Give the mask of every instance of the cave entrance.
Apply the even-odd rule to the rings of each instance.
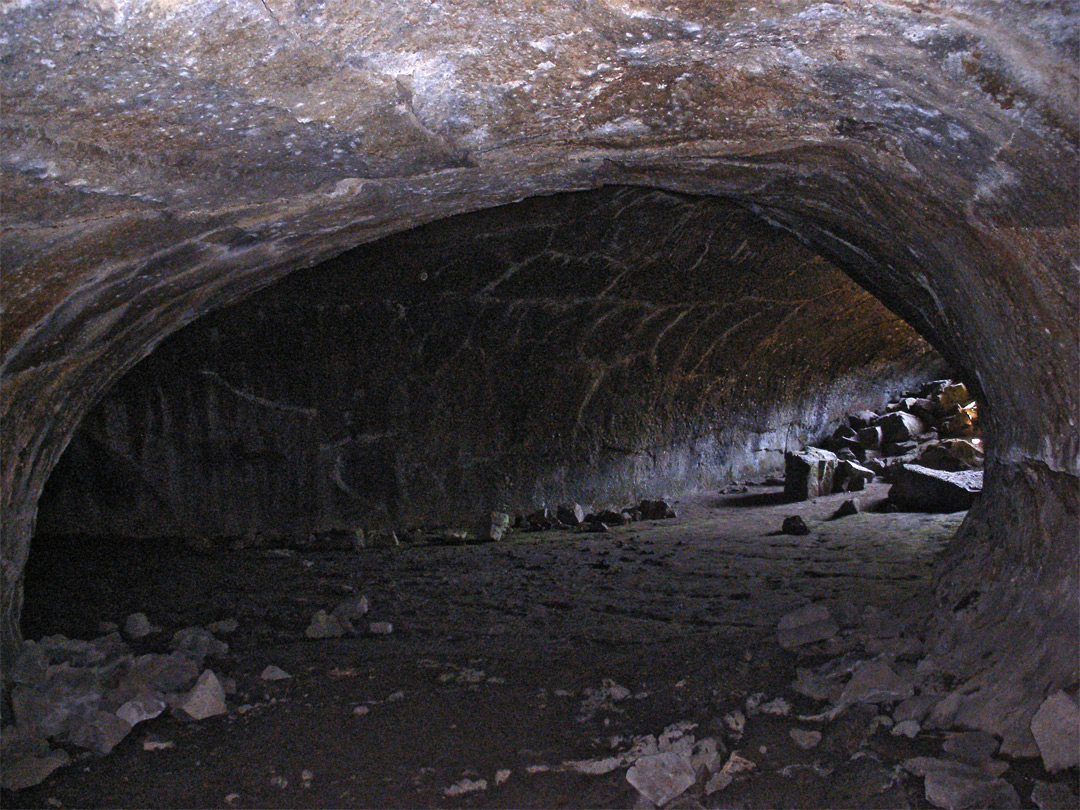
[[[852,663],[887,656],[898,681],[889,706],[914,696],[919,673],[933,559],[963,516],[874,512],[832,520],[846,493],[792,505],[783,496],[784,453],[829,438],[849,411],[877,410],[949,372],[938,354],[903,321],[820,256],[735,203],[637,188],[608,188],[523,202],[436,223],[362,247],[178,331],[129,374],[87,417],[46,487],[27,573],[24,628],[29,639],[58,629],[82,638],[144,612],[148,625],[122,628],[136,652],[163,656],[174,646],[197,657],[221,684],[232,723],[182,728],[164,714],[146,726],[173,744],[180,773],[193,774],[213,761],[209,778],[163,780],[133,743],[93,765],[90,777],[63,771],[56,783],[68,801],[96,804],[123,782],[118,763],[143,775],[131,800],[197,805],[298,801],[298,788],[320,804],[429,805],[464,796],[489,806],[607,806],[632,800],[636,789],[623,778],[635,749],[707,758],[699,794],[823,807],[882,795],[898,802],[916,787],[890,778],[885,764],[931,745],[888,732],[869,701],[840,717],[795,722],[839,700]],[[499,543],[463,543],[493,511],[522,514],[576,502],[597,513],[661,497],[681,515],[594,531],[517,531]],[[840,779],[791,780],[819,726]],[[713,780],[736,752],[768,779]],[[829,608],[787,622],[807,636],[778,645],[777,622],[806,605]],[[783,518],[797,513],[814,527],[809,535],[782,533]],[[175,632],[211,624],[228,653],[203,635]],[[883,502],[887,485],[870,483],[866,503]],[[849,765],[858,751],[872,751],[877,765]],[[226,786],[236,760],[250,776]]]

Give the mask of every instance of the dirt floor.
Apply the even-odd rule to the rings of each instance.
[[[235,681],[227,715],[187,724],[167,715],[141,724],[106,758],[85,754],[40,786],[2,797],[5,807],[651,807],[627,780],[627,764],[598,775],[579,774],[568,762],[616,757],[644,735],[709,737],[755,764],[726,788],[706,795],[703,779],[667,807],[928,807],[922,781],[897,767],[908,756],[941,756],[942,733],[927,732],[912,741],[875,725],[876,710],[856,706],[827,723],[796,720],[827,705],[790,691],[797,670],[860,648],[856,630],[868,606],[914,621],[929,607],[932,561],[964,516],[870,512],[827,521],[846,495],[784,505],[778,487],[753,487],[747,492],[677,501],[677,520],[641,522],[598,535],[560,531],[517,533],[499,543],[457,546],[417,545],[355,551],[289,552],[255,549],[195,554],[179,543],[119,542],[107,550],[75,540],[44,539],[33,549],[24,627],[29,638],[59,632],[78,638],[94,637],[98,625],[141,610],[166,631],[135,647],[137,652],[164,651],[174,629],[237,618],[228,655],[207,662],[215,672]],[[837,638],[797,655],[778,646],[774,629],[782,615],[813,600],[828,603],[842,630]],[[303,633],[313,613],[361,593],[371,601],[367,620],[392,622],[393,634],[311,640]],[[1027,805],[1034,779],[1048,779],[1034,761],[1012,761],[1007,776]],[[823,732],[823,741],[809,751],[798,748],[788,732],[794,727]],[[746,706],[782,696],[792,705],[790,715],[755,713]],[[784,516],[802,514],[812,531],[804,537],[778,534]],[[268,684],[258,678],[266,664],[276,664],[294,677]],[[874,484],[860,499],[866,506],[883,498],[888,487]],[[737,708],[749,716],[741,738],[730,718]],[[146,738],[174,743],[161,750],[143,750]],[[477,787],[482,779],[486,788],[448,796],[451,786]]]

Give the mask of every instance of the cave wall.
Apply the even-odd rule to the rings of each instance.
[[[1080,484],[1080,292],[1075,260],[1080,253],[1079,6],[1075,0],[912,0],[867,4],[782,0],[718,3],[659,0],[527,0],[306,4],[236,0],[23,0],[0,7],[4,119],[0,131],[3,316],[0,332],[0,645],[6,658],[18,651],[22,577],[43,486],[86,413],[121,376],[181,327],[285,276],[361,244],[438,219],[551,193],[620,184],[730,197],[786,229],[848,273],[924,336],[979,395],[987,453],[984,495],[940,569],[942,657],[984,709],[980,727],[1006,736],[1005,751],[1031,750],[1026,724],[1042,696],[1077,683],[1080,673],[1080,528],[1075,495]],[[975,620],[952,608],[976,604]],[[1048,652],[1028,662],[1032,646]]]
[[[939,355],[906,324],[806,246],[733,203],[638,189],[608,189],[542,198],[445,221],[366,246],[320,267],[295,274],[238,305],[209,315],[173,336],[131,372],[88,414],[44,491],[38,532],[302,536],[311,531],[449,523],[471,527],[482,512],[494,508],[527,510],[571,500],[605,507],[782,470],[783,453],[820,436],[852,407],[878,407],[891,396],[945,371]]]

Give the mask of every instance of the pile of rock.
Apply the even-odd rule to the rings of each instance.
[[[169,711],[180,720],[198,721],[227,712],[225,697],[229,682],[203,666],[205,659],[227,655],[229,647],[206,628],[188,627],[173,633],[169,654],[135,654],[118,631],[90,641],[54,635],[25,643],[19,657],[6,669],[5,678],[12,685],[11,704],[14,723],[2,729],[3,787],[18,790],[38,784],[58,768],[72,762],[69,751],[80,749],[102,756],[108,754],[136,725]],[[141,614],[135,614],[124,623],[130,638],[137,639],[160,632]]]
[[[849,413],[843,423],[819,447],[813,446],[785,455],[785,493],[791,500],[804,500],[840,492],[858,491],[879,475],[895,485],[889,499],[902,509],[948,511],[967,509],[982,486],[983,449],[978,426],[978,406],[963,383],[937,379],[887,405],[883,414],[865,410]]]
[[[827,733],[831,725],[860,716],[863,733],[857,736],[860,747],[876,732],[916,739],[935,746],[941,741],[941,756],[910,758],[898,763],[902,770],[923,780],[926,801],[941,808],[977,807],[1020,808],[1022,803],[1013,784],[1025,781],[1008,779],[1012,765],[1004,755],[1014,754],[1023,741],[1003,739],[969,726],[973,717],[964,710],[969,699],[962,689],[949,688],[949,680],[924,649],[924,639],[916,632],[917,622],[900,620],[895,614],[868,607],[850,629],[842,632],[825,604],[811,603],[783,617],[777,627],[777,640],[786,649],[818,659],[825,650],[834,656],[812,668],[797,668],[797,679],[789,688],[795,695],[827,703],[821,711],[796,718],[804,724],[819,725]],[[1028,725],[1046,771],[1052,774],[1080,765],[1080,711],[1075,696],[1060,690],[1041,700]],[[1039,807],[1078,806],[1076,797],[1059,785],[1038,781],[1030,799]]]
[[[578,503],[563,504],[554,509],[542,508],[525,515],[519,514],[512,517],[508,513],[497,511],[492,512],[482,518],[474,534],[463,532],[443,532],[435,542],[458,544],[472,541],[489,542],[499,541],[512,531],[576,530],[582,532],[602,532],[613,526],[622,526],[636,521],[672,519],[678,516],[675,511],[666,501],[645,499],[636,506],[622,509],[608,508],[594,512],[588,512]]]

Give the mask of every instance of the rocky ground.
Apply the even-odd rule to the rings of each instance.
[[[193,723],[180,705],[139,723],[104,758],[63,743],[54,748],[74,760],[39,785],[2,794],[9,807],[652,807],[879,807],[1076,806],[1077,769],[1048,774],[1040,761],[994,758],[997,741],[947,728],[947,683],[938,681],[919,633],[930,607],[932,561],[964,515],[872,511],[888,487],[874,482],[859,494],[861,513],[830,520],[849,493],[786,504],[780,486],[753,486],[676,503],[679,519],[636,522],[598,534],[555,531],[511,533],[499,543],[403,546],[327,552],[255,549],[196,553],[181,543],[167,555],[134,542],[90,550],[80,540],[43,539],[35,545],[25,613],[28,638],[54,633],[89,639],[138,611],[147,614],[149,627],[123,626],[132,654],[166,653],[183,627],[210,625],[223,644],[205,647],[202,665],[227,691],[223,712]],[[310,639],[313,615],[345,605],[356,635]],[[779,527],[792,514],[805,519],[808,535],[782,534]]]

